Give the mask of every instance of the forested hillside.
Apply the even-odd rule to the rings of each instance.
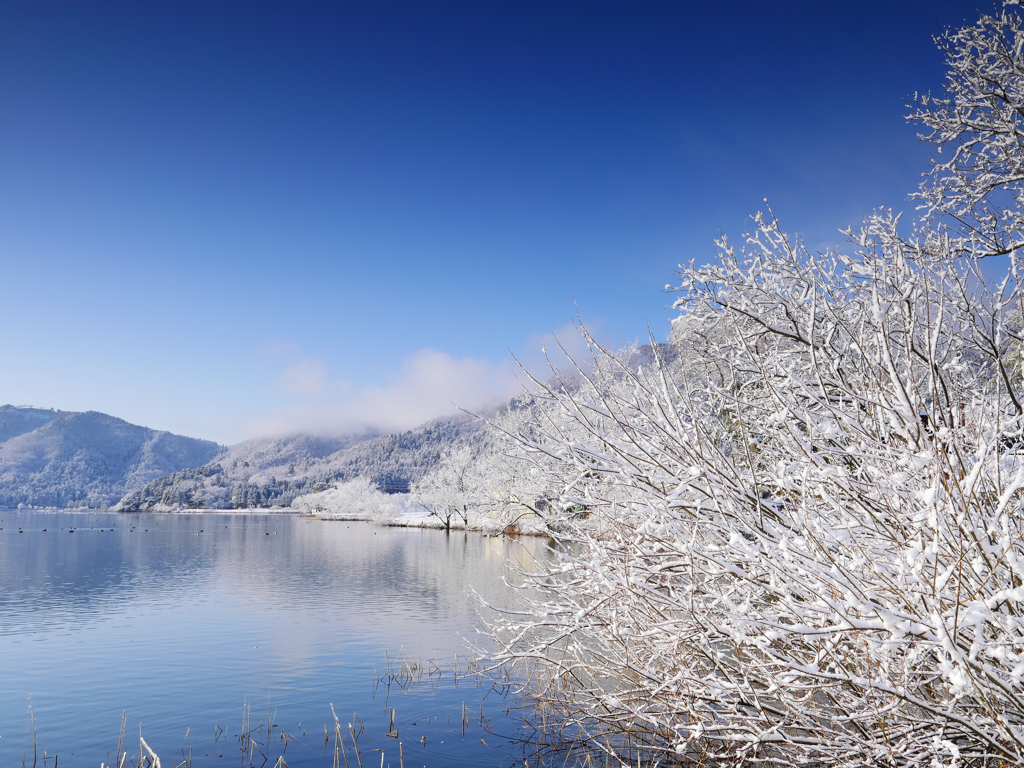
[[[135,425],[114,417],[95,412],[73,413],[4,406],[0,413],[0,507],[35,506],[73,507],[86,506],[95,508],[113,504],[127,492],[145,485],[155,479],[186,467],[206,464],[225,449],[213,442],[180,436]]]
[[[405,491],[435,465],[445,450],[481,439],[484,423],[468,414],[434,420],[406,433],[333,439],[301,435],[295,437],[251,440],[236,445],[205,466],[187,468],[156,480],[127,494],[116,507],[124,511],[192,508],[251,508],[289,505],[295,497],[324,489],[333,483],[366,476],[376,487],[389,492]]]
[[[55,419],[70,414],[52,409],[47,410],[25,406],[0,405],[0,443],[22,434],[32,431]]]
[[[112,507],[129,512],[197,508],[224,509],[288,506],[294,498],[360,477],[384,492],[406,492],[438,464],[442,457],[467,447],[474,452],[485,439],[486,422],[466,414],[435,419],[406,432],[386,435],[361,434],[335,438],[302,434],[285,437],[251,439],[229,447],[133,425],[111,416],[94,412],[80,413],[8,405],[0,407],[0,509],[21,505],[37,507]],[[648,366],[654,361],[649,345],[628,350],[625,360],[628,367]],[[576,371],[563,376],[562,383],[579,381]],[[483,415],[493,415],[507,408],[507,404]],[[661,355],[675,355],[667,347]]]

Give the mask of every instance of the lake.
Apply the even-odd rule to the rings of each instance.
[[[383,528],[367,523],[317,521],[289,515],[212,513],[124,515],[0,511],[0,766],[33,765],[31,705],[39,766],[96,766],[114,759],[122,716],[126,712],[128,754],[137,759],[139,729],[168,768],[192,754],[192,765],[261,765],[263,756],[251,748],[242,753],[243,706],[248,705],[249,727],[271,766],[282,752],[288,767],[333,765],[333,744],[324,750],[324,725],[333,734],[332,703],[347,741],[347,725],[354,722],[364,767],[383,765],[399,766],[399,741],[406,766],[522,766],[524,754],[514,738],[524,731],[513,701],[475,676],[455,676],[457,664],[466,671],[465,637],[472,638],[478,610],[470,586],[494,604],[508,604],[513,591],[502,582],[506,556],[519,557],[542,543],[434,530]],[[421,679],[405,689],[386,675],[403,646],[408,656],[423,662]],[[393,707],[398,738],[387,737]],[[266,739],[268,712],[276,727]]]

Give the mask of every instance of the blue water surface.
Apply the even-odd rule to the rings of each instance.
[[[97,766],[114,761],[123,711],[127,722],[129,765],[137,761],[139,729],[168,768],[192,755],[192,765],[262,765],[265,751],[272,767],[280,754],[290,768],[333,765],[333,704],[345,736],[351,766],[358,764],[347,735],[353,722],[365,767],[387,765],[399,767],[399,741],[405,766],[522,766],[523,754],[515,739],[523,730],[512,701],[480,678],[453,674],[466,660],[465,638],[473,639],[479,608],[471,588],[494,604],[509,604],[512,591],[502,580],[506,556],[519,557],[538,544],[434,530],[383,528],[366,523],[316,521],[289,515],[216,513],[123,515],[96,513],[0,512],[0,766],[54,766]],[[406,656],[423,663],[419,682],[405,687],[386,673],[407,669],[395,661],[404,646]],[[261,752],[242,750],[243,707]],[[388,737],[393,707],[398,738]],[[275,726],[267,739],[268,712]],[[324,725],[332,740],[325,750]]]

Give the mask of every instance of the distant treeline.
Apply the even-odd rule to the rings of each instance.
[[[312,456],[295,450],[295,441],[287,440],[272,442],[233,456],[231,452],[204,466],[189,468],[155,480],[125,496],[116,507],[127,512],[164,508],[249,509],[288,506],[296,497],[325,490],[335,484],[363,477],[384,493],[403,493],[435,466],[443,453],[453,447],[482,439],[484,423],[470,416],[461,415],[436,420],[404,433],[368,438],[323,457]]]

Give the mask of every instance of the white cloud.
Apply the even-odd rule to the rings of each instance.
[[[300,398],[301,402],[257,416],[244,425],[249,437],[306,432],[318,434],[345,434],[372,430],[387,432],[409,429],[429,419],[458,412],[460,407],[471,411],[486,407],[506,399],[519,391],[520,386],[513,373],[511,363],[495,363],[486,359],[458,358],[437,350],[423,349],[403,360],[400,369],[386,385],[353,386],[343,380],[330,380],[326,361],[316,358],[305,358],[291,365],[279,375],[276,385],[278,391]]]
[[[279,375],[277,383],[279,390],[289,395],[319,395],[324,393],[328,387],[328,366],[324,360],[316,358],[305,358],[290,366]]]
[[[331,377],[328,363],[320,358],[303,356],[300,349],[290,342],[281,341],[263,346],[265,357],[282,368],[271,389],[288,404],[242,420],[240,432],[249,437],[304,433],[338,435],[372,431],[387,432],[404,431],[436,417],[457,413],[460,408],[473,412],[495,405],[522,391],[523,383],[529,379],[510,357],[500,362],[478,358],[459,358],[428,347],[406,357],[384,385],[355,386],[342,378]],[[577,327],[570,322],[551,333],[533,335],[515,355],[528,372],[541,381],[552,376],[549,364],[570,375],[573,367],[567,355],[585,367],[592,356]],[[601,320],[589,319],[586,330],[597,336]],[[609,341],[598,335],[598,341],[607,345]]]

